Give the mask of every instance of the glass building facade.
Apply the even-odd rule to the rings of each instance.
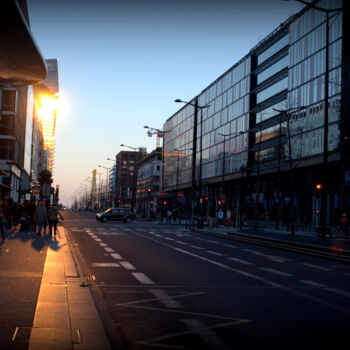
[[[259,43],[242,59],[165,122],[164,153],[164,188],[170,196],[176,191],[190,191],[193,182],[200,189],[196,197],[217,201],[219,197],[225,199],[224,207],[234,208],[238,196],[242,201],[242,192],[248,204],[259,198],[260,213],[268,212],[271,220],[276,203],[276,195],[282,198],[282,206],[286,206],[291,198],[289,177],[294,174],[295,192],[292,205],[296,205],[299,217],[306,211],[316,225],[317,196],[313,189],[313,184],[318,181],[324,159],[324,134],[328,134],[327,155],[333,169],[327,176],[338,178],[330,187],[327,196],[329,205],[328,222],[335,222],[337,213],[343,210],[350,198],[344,175],[349,167],[345,160],[348,150],[343,144],[348,137],[349,120],[345,111],[349,109],[346,97],[350,91],[347,81],[349,63],[346,65],[349,36],[344,29],[343,19],[349,7],[340,0],[321,0],[315,4],[324,9],[342,8],[337,11],[327,13],[313,8],[307,7],[290,18]],[[325,103],[326,43],[328,39],[328,103]],[[328,107],[328,124],[325,129],[325,111]],[[195,148],[196,166],[193,173],[193,152]],[[199,107],[195,114],[194,106],[197,102]],[[224,192],[224,196],[217,195]]]

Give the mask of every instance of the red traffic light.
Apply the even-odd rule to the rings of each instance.
[[[322,187],[322,184],[316,184],[315,188],[317,189],[315,190],[319,190],[318,191],[322,189],[323,185]]]
[[[162,203],[165,205],[168,203],[165,201]]]
[[[317,216],[318,214],[319,216],[320,211],[318,208],[316,211]]]
[[[154,203],[154,201],[150,201],[150,204],[153,205]]]
[[[147,192],[151,192],[151,188],[149,188],[148,187]]]
[[[203,199],[207,200],[210,198],[206,197]]]

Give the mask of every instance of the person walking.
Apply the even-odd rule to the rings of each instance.
[[[223,209],[221,208],[220,208],[217,215],[218,221],[218,226],[221,227],[222,227],[223,223],[224,215]]]
[[[50,205],[48,211],[48,217],[50,234],[52,235],[52,228],[54,228],[54,235],[58,234],[57,233],[57,229],[58,217],[60,217],[63,221],[64,219],[59,212],[55,204],[52,205]]]
[[[34,221],[37,225],[38,232],[37,233],[38,236],[41,236],[41,232],[44,227],[44,235],[45,233],[45,226],[47,222],[48,217],[47,216],[47,210],[43,201],[40,201],[38,206],[35,210],[34,215]]]

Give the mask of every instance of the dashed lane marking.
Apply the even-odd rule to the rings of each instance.
[[[126,261],[121,261],[118,263],[126,269],[129,270],[136,270],[136,268],[130,263]]]
[[[249,262],[248,261],[236,258],[231,257],[228,259],[245,265],[253,265],[253,263]]]
[[[121,255],[120,255],[116,253],[112,253],[110,254],[114,259],[121,260],[122,259]]]
[[[114,251],[115,250],[109,247],[105,247],[104,249],[108,252],[113,253]]]
[[[302,265],[313,268],[325,271],[331,271],[331,269],[329,268],[324,267],[317,265],[306,263],[301,263]]]
[[[98,244],[102,247],[106,247],[109,245],[105,244],[107,243],[101,242]]]
[[[262,252],[250,249],[242,249],[242,250],[250,253],[255,255],[264,257],[275,262],[282,263],[288,260],[288,259],[282,257],[266,254],[262,253]]]
[[[155,284],[150,278],[143,273],[135,272],[132,273],[132,274],[139,282],[143,284],[147,284],[152,285],[150,284]]]
[[[121,266],[117,263],[93,263],[92,266],[95,267],[119,267]]]
[[[209,250],[204,251],[207,253],[208,253],[218,256],[224,256],[224,254],[217,252]]]
[[[265,268],[263,267],[259,269],[261,269],[261,270],[269,272],[275,274],[285,277],[287,277],[294,276],[290,274],[285,272],[269,268]]]

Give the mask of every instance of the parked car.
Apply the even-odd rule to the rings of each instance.
[[[123,208],[110,208],[103,212],[97,213],[96,214],[96,220],[106,223],[110,220],[114,220],[126,222],[130,222],[131,220],[131,214],[129,209]]]

